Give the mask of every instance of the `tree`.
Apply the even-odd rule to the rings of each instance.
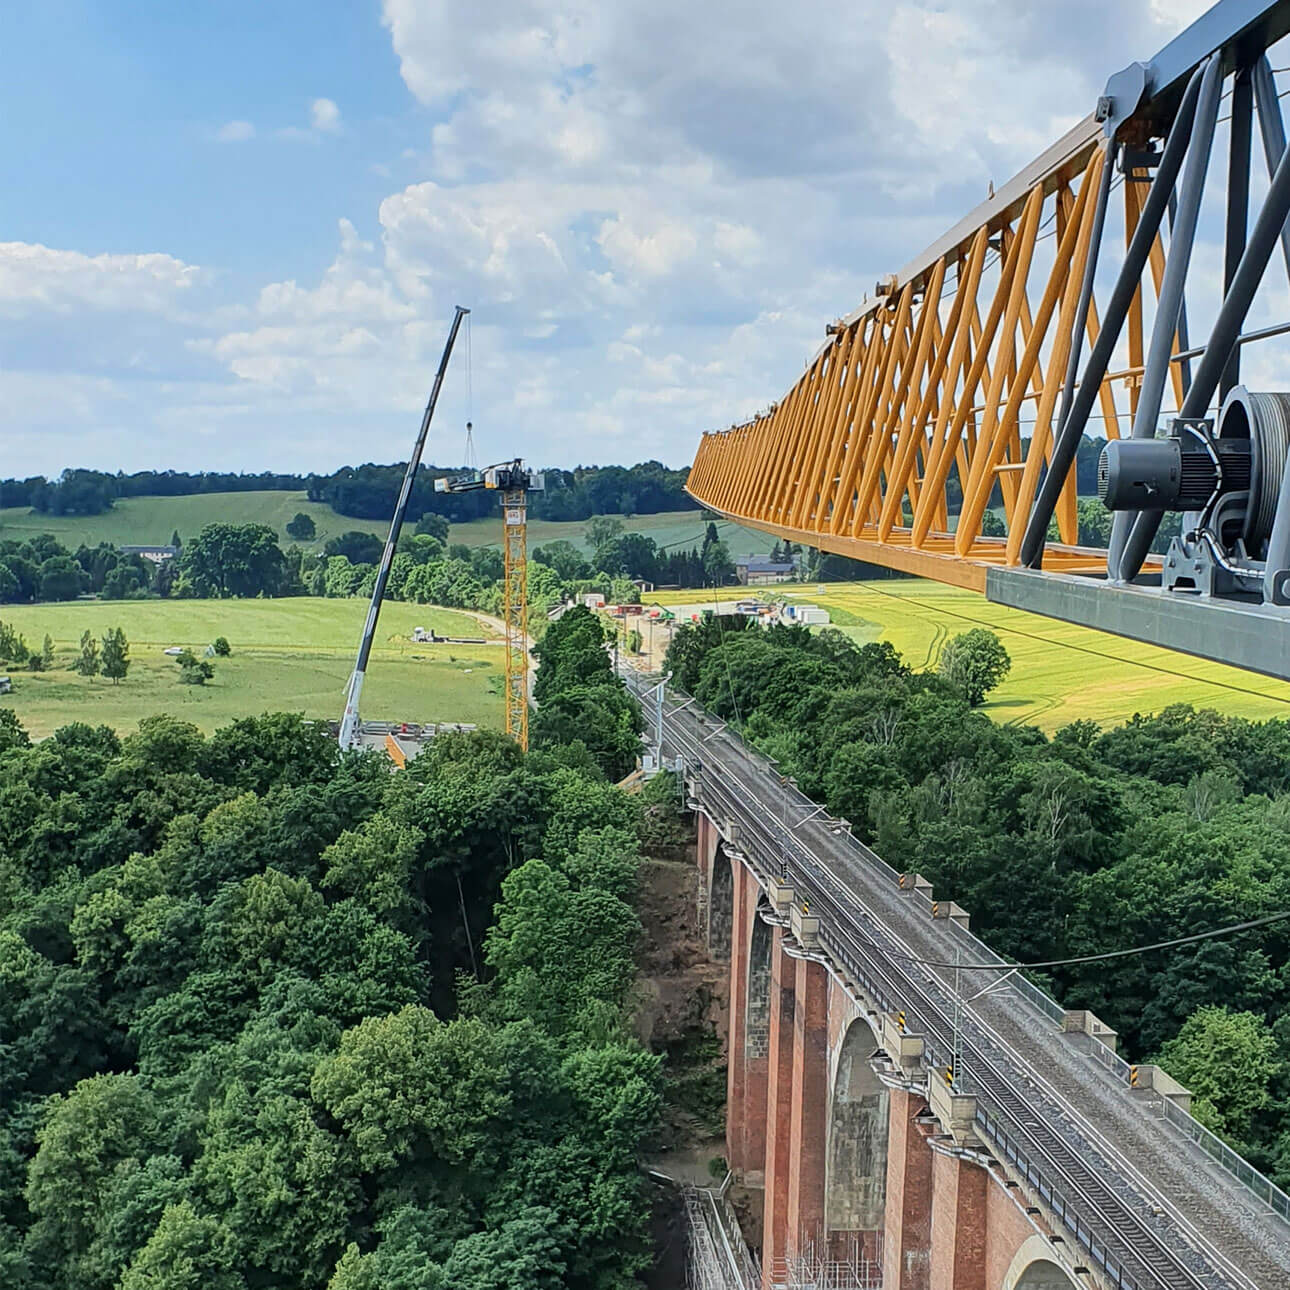
[[[590,575],[591,569],[586,559],[576,546],[566,539],[558,539],[535,549],[533,553],[534,560],[553,569],[562,581],[573,581],[586,578]]]
[[[719,586],[727,584],[736,572],[725,542],[717,541],[706,544],[702,558],[706,585]]]
[[[939,674],[964,693],[970,706],[979,706],[984,702],[985,696],[1005,678],[1010,670],[1011,660],[999,637],[985,628],[974,628],[951,639],[942,652],[939,665]]]
[[[44,1123],[37,1135],[38,1147],[28,1171],[26,1198],[36,1222],[30,1243],[78,1271],[94,1259],[94,1249],[110,1216],[113,1176],[124,1162],[142,1162],[156,1149],[159,1126],[155,1098],[138,1076],[106,1074],[83,1081],[67,1095],[51,1097]]]
[[[13,602],[18,600],[20,595],[20,585],[17,578],[4,563],[0,562],[0,602]]]
[[[1234,1012],[1222,1006],[1206,1006],[1191,1015],[1175,1038],[1162,1045],[1157,1062],[1193,1092],[1193,1113],[1214,1130],[1239,1146],[1249,1141],[1256,1116],[1269,1104],[1271,1083],[1281,1070],[1276,1039],[1264,1020],[1252,1012]]]
[[[196,595],[218,598],[277,594],[281,586],[285,565],[283,553],[277,542],[274,530],[263,524],[238,525],[216,523],[206,525],[185,547],[180,561],[182,574]]]
[[[231,1233],[219,1220],[199,1214],[189,1200],[183,1200],[166,1209],[152,1234],[126,1270],[120,1282],[120,1290],[244,1290],[245,1283],[240,1273],[231,1267],[234,1249]]]
[[[102,639],[102,645],[100,669],[103,675],[111,679],[115,686],[126,676],[130,666],[129,647],[123,628],[118,626],[107,633]]]
[[[299,542],[306,542],[313,541],[316,536],[316,525],[311,516],[303,512],[297,512],[291,521],[286,524],[285,529],[288,536]]]
[[[80,652],[76,660],[73,664],[73,669],[82,677],[91,678],[99,673],[100,669],[99,646],[88,629],[82,635],[80,643]]]
[[[45,634],[41,652],[42,661],[47,668],[53,664],[55,653],[54,642],[49,634]]]
[[[450,525],[447,516],[430,511],[425,511],[416,522],[415,529],[415,535],[427,535],[436,539],[441,543],[447,543]]]
[[[179,532],[176,528],[172,533],[169,544],[178,551],[182,551],[183,543]]]
[[[81,593],[83,574],[78,563],[67,554],[52,556],[41,564],[39,572],[39,599],[43,601],[72,601]]]
[[[223,657],[227,657],[231,655],[231,647],[229,642],[225,636],[217,636],[214,641],[212,647],[216,656]]]
[[[352,564],[376,564],[381,560],[384,544],[383,540],[374,534],[359,530],[351,530],[327,542],[324,548],[324,555],[328,557],[344,556]]]
[[[121,561],[105,576],[100,593],[101,597],[108,600],[123,600],[133,595],[145,584],[140,570],[134,565]]]
[[[612,516],[599,515],[589,519],[585,526],[585,537],[593,552],[597,552],[620,535],[623,530],[622,520]]]

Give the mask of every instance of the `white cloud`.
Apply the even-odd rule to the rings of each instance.
[[[103,254],[92,256],[75,251],[54,249],[38,244],[12,242],[0,244],[0,313],[18,317],[36,309],[63,312],[86,310],[152,312],[170,310],[184,293],[204,279],[203,270],[165,254]]]
[[[340,129],[341,117],[340,111],[336,103],[328,98],[317,98],[310,104],[310,116],[312,128],[320,132],[336,132]]]
[[[1025,0],[896,0],[839,7],[831,0],[747,0],[738,6],[661,0],[647,6],[576,0],[495,0],[484,24],[471,6],[383,0],[383,17],[404,83],[421,105],[410,125],[424,131],[398,160],[363,158],[363,175],[398,173],[415,179],[341,221],[331,264],[262,284],[161,332],[131,332],[105,357],[101,343],[68,348],[65,362],[118,381],[124,423],[215,428],[224,464],[278,463],[288,448],[311,467],[403,455],[455,302],[472,307],[475,415],[483,455],[515,451],[547,463],[660,455],[676,465],[688,460],[700,431],[746,416],[780,396],[822,338],[824,322],[852,309],[879,276],[896,269],[1091,108],[1107,77],[1133,58],[1149,58],[1185,21],[1188,0],[1094,0],[1066,10]],[[74,314],[87,299],[173,318],[203,272],[167,256],[91,257],[33,247],[53,260],[39,269],[0,250],[0,310]],[[317,98],[304,122],[274,133],[312,143],[346,128],[334,101]],[[456,357],[441,416],[451,425],[463,395],[462,355]]]
[[[216,133],[217,140],[221,142],[240,142],[249,140],[255,137],[256,131],[254,124],[248,121],[239,119],[227,121]]]

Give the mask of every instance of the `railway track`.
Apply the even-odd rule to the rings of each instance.
[[[1027,1088],[1038,1084],[969,1013],[960,1022],[958,1047],[969,1083],[962,1091],[976,1094],[981,1133],[1058,1215],[1111,1285],[1130,1290],[1211,1290],[1255,1284],[1214,1252],[1196,1249],[1120,1169],[1062,1114],[1040,1106]],[[780,871],[822,917],[821,938],[831,958],[887,1012],[903,1009],[925,1037],[930,1066],[943,1069],[955,1050],[954,1000],[942,981],[912,961],[910,952],[846,881],[778,820],[763,796],[766,787],[722,745],[725,738],[670,700],[665,707],[665,739],[691,765],[720,770],[720,776],[700,771],[699,779],[705,804],[742,825],[741,844],[768,873]]]

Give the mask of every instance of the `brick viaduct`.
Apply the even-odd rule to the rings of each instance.
[[[954,1123],[952,1099],[936,1094],[936,1081],[881,1079],[870,1059],[879,1048],[892,1048],[891,1023],[883,1019],[817,961],[791,954],[783,929],[765,918],[767,899],[755,874],[725,849],[716,825],[698,814],[698,857],[701,900],[706,907],[710,954],[730,963],[730,1016],[728,1040],[727,1158],[742,1184],[764,1194],[761,1259],[764,1287],[812,1279],[800,1269],[809,1249],[812,1259],[848,1257],[884,1290],[1067,1290],[1092,1283],[1088,1272],[1074,1265],[1059,1233],[994,1159],[974,1147],[969,1127]]]

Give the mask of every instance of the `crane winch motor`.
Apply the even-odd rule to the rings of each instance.
[[[1290,393],[1254,393],[1239,385],[1230,390],[1220,410],[1215,433],[1213,421],[1176,419],[1169,438],[1112,440],[1103,450],[1098,464],[1098,495],[1109,510],[1139,512],[1183,511],[1182,533],[1172,541],[1163,563],[1162,584],[1169,589],[1213,594],[1256,593],[1262,583],[1264,598],[1278,604],[1290,604],[1290,504],[1281,509],[1282,519],[1277,523],[1279,498],[1290,497]]]

